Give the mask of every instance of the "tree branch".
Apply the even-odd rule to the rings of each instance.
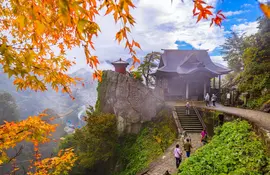
[[[11,161],[20,155],[23,149],[23,146],[20,146],[20,148],[18,152],[16,148],[15,147],[16,153],[13,157],[10,158],[6,164],[10,163]]]

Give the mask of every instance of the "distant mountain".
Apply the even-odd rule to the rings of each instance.
[[[64,114],[71,110],[78,110],[79,107],[83,105],[94,105],[96,101],[97,95],[96,89],[97,85],[97,82],[92,80],[92,73],[84,69],[80,69],[72,74],[69,74],[73,77],[78,77],[83,79],[84,87],[80,84],[71,87],[72,92],[75,100],[71,99],[68,94],[60,92],[57,93],[48,86],[48,91],[42,92],[36,92],[31,90],[21,91],[16,91],[16,88],[13,83],[14,78],[9,79],[6,74],[0,74],[0,84],[1,90],[5,91],[11,94],[16,100],[16,101],[20,114],[22,120],[30,115],[36,115],[45,109],[49,108],[55,111],[58,115]]]

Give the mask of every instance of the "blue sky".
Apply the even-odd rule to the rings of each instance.
[[[224,21],[222,25],[226,31],[232,31],[233,26],[241,25],[256,21],[259,17],[263,15],[256,0],[219,0],[217,3],[215,8],[218,10],[222,10],[226,15],[227,19],[225,20]],[[196,49],[191,44],[187,43],[184,41],[177,41],[175,42],[177,45],[178,49]],[[220,56],[221,54],[221,49],[222,48],[218,47],[213,50],[213,51],[209,53],[212,56]],[[225,38],[230,36],[229,32],[225,34]]]
[[[222,58],[220,47],[225,41],[232,31],[242,34],[251,35],[257,32],[257,24],[256,19],[263,15],[256,0],[204,0],[209,4],[214,6],[214,10],[222,10],[227,18],[223,23],[222,27],[216,26],[209,27],[210,21],[203,20],[196,24],[196,18],[192,14],[193,4],[192,0],[184,0],[184,4],[181,0],[174,0],[172,5],[170,0],[138,0],[134,1],[137,8],[131,11],[132,15],[135,17],[136,23],[134,27],[132,27],[132,37],[141,44],[142,50],[137,50],[138,55],[141,59],[148,53],[154,51],[162,52],[162,49],[208,49],[211,57],[213,61],[226,65]],[[103,69],[110,69],[114,68],[109,63],[110,61],[114,61],[120,58],[125,59],[131,58],[128,51],[124,49],[124,43],[119,46],[115,40],[115,33],[119,30],[120,26],[115,24],[112,16],[104,16],[102,15],[96,19],[100,25],[102,33],[94,41],[96,49],[92,54],[97,55],[101,63],[100,68]],[[90,68],[85,64],[84,55],[82,49],[76,48],[68,53],[68,57],[72,58],[75,57],[80,58],[73,70],[83,67]],[[262,1],[267,2],[267,0],[263,0]]]

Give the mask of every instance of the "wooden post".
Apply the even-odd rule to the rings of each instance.
[[[206,93],[206,82],[204,80],[204,96],[202,97],[205,97]]]
[[[187,80],[186,85],[186,99],[190,98],[189,97],[189,82]]]
[[[215,86],[215,76],[213,79],[213,89],[217,88]]]
[[[219,81],[219,96],[218,97],[221,102],[221,75],[218,75]]]

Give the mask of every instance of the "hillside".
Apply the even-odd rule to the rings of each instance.
[[[48,86],[48,91],[44,92],[37,92],[30,90],[20,91],[16,91],[16,87],[13,84],[13,78],[9,79],[6,74],[0,74],[0,84],[1,90],[5,91],[11,94],[15,99],[17,104],[21,119],[25,119],[27,117],[31,115],[35,115],[47,108],[53,109],[57,114],[63,114],[71,109],[76,110],[83,105],[94,105],[96,100],[97,93],[96,92],[97,82],[92,80],[92,73],[84,69],[80,69],[70,75],[73,77],[77,77],[82,78],[85,85],[84,88],[80,83],[76,86],[71,87],[75,99],[74,101],[66,94],[60,92],[56,93]]]

